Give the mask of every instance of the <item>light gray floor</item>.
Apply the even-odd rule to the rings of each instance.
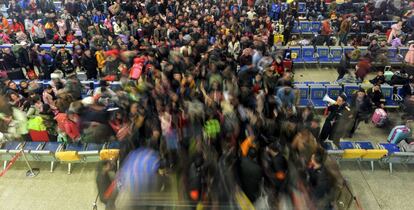
[[[58,164],[54,173],[49,173],[49,164],[37,163],[32,163],[33,167],[40,168],[41,172],[36,178],[27,178],[25,175],[27,169],[23,163],[18,162],[2,177],[0,177],[0,210],[24,210],[28,209],[35,210],[85,210],[92,209],[92,204],[95,199],[97,193],[95,183],[95,164],[74,164],[73,170],[71,175],[67,175],[67,166],[63,164]],[[343,174],[350,183],[364,210],[410,210],[414,209],[414,204],[412,200],[414,189],[414,168],[411,166],[395,165],[393,174],[389,173],[387,165],[375,165],[375,171],[371,172],[369,164],[363,163],[359,166],[352,162],[347,163],[341,163],[340,167]],[[390,128],[382,129],[374,127],[370,124],[361,123],[352,140],[370,140],[376,142],[385,142]],[[324,69],[320,70],[310,69],[296,71],[296,80],[305,81],[334,81],[337,75],[335,71]],[[401,122],[397,113],[392,113],[392,117],[397,124]],[[103,210],[104,208],[98,201],[98,209]]]

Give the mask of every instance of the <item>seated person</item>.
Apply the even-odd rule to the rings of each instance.
[[[381,89],[379,84],[375,84],[373,88],[367,91],[368,97],[370,100],[374,108],[384,108],[385,100],[383,94],[382,95]]]
[[[384,72],[385,71],[381,70],[379,72],[378,70],[376,77],[371,80],[370,79],[370,83],[375,85],[378,84],[380,85],[385,83],[385,79]]]

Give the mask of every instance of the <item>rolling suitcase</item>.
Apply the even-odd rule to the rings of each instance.
[[[391,66],[386,66],[384,70],[384,75],[385,79],[387,82],[391,81],[392,77],[393,77],[394,73],[391,69]]]
[[[376,109],[373,115],[371,120],[374,125],[378,127],[384,126],[388,118],[388,116],[384,109],[380,108],[379,108],[377,109]]]
[[[392,129],[391,132],[388,137],[387,140],[389,143],[397,144],[404,139],[405,139],[411,136],[411,131],[408,127],[404,125],[399,125],[401,126],[397,126]]]

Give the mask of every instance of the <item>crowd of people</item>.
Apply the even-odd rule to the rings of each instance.
[[[121,165],[131,151],[140,148],[148,148],[156,152],[160,160],[159,171],[164,177],[171,173],[179,174],[183,199],[194,205],[246,207],[265,203],[282,208],[305,206],[309,209],[332,209],[343,181],[338,171],[328,158],[324,149],[328,139],[337,144],[341,138],[353,135],[359,123],[368,120],[375,108],[385,108],[380,86],[385,82],[382,70],[372,82],[375,86],[368,91],[361,89],[354,96],[342,94],[327,109],[328,115],[324,125],[320,128],[321,117],[317,115],[311,106],[301,109],[297,108],[298,95],[293,86],[293,73],[290,50],[280,50],[282,45],[293,45],[294,38],[291,34],[295,21],[302,19],[323,19],[321,32],[314,41],[330,45],[331,37],[338,36],[342,44],[362,45],[360,41],[368,38],[359,33],[351,40],[349,33],[361,30],[354,21],[365,20],[370,27],[370,21],[389,20],[391,14],[402,19],[391,30],[385,45],[410,43],[414,20],[410,14],[412,6],[403,1],[398,5],[392,1],[368,1],[362,9],[352,7],[353,0],[338,5],[334,1],[306,0],[306,14],[298,14],[298,0],[288,1],[287,7],[282,7],[282,1],[210,1],[166,0],[132,1],[70,0],[62,1],[62,7],[59,11],[51,0],[4,0],[11,23],[1,14],[0,37],[3,43],[14,43],[13,47],[3,49],[1,55],[3,69],[1,73],[0,130],[4,135],[2,141],[13,140],[31,141],[29,130],[46,130],[51,141],[71,143],[101,143],[115,141],[120,143],[120,159]],[[106,161],[100,168],[98,183],[101,197],[109,209],[113,209],[115,196],[103,196],[111,183],[108,173],[113,167]],[[371,67],[370,62],[380,55],[375,54],[370,44],[370,54],[356,57],[359,61],[356,74],[362,81]],[[414,101],[414,81],[407,76],[404,81],[406,101]],[[82,76],[99,81],[99,85],[91,87],[87,94],[80,80]],[[72,49],[52,47],[50,51],[39,48],[43,43],[60,44],[74,44]],[[343,57],[340,74],[346,75],[349,71],[351,54]],[[50,84],[46,86],[39,84],[36,79],[50,79]],[[120,81],[120,86],[112,86],[110,81]],[[376,43],[375,36],[370,43]]]

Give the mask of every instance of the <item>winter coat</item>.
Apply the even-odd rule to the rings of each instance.
[[[264,176],[261,166],[256,162],[248,157],[243,157],[240,161],[240,172],[241,186],[247,197],[253,202],[259,197],[260,193],[260,183],[262,179]]]

